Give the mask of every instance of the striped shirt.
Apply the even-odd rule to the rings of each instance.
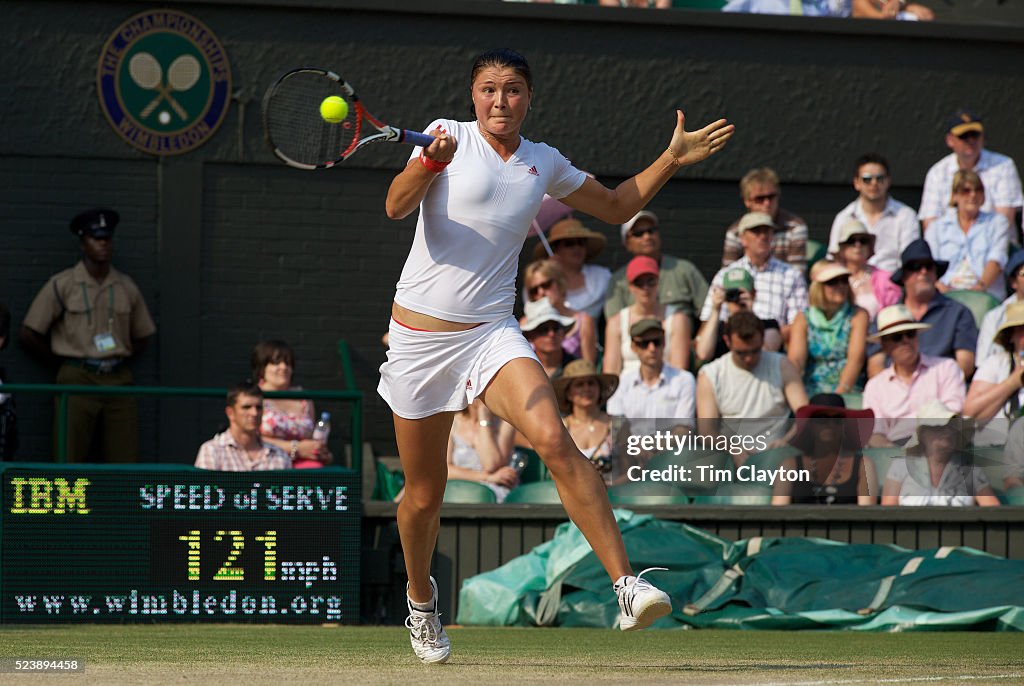
[[[718,271],[712,281],[712,286],[722,287],[724,272],[739,267],[745,269],[754,276],[755,298],[752,311],[761,319],[775,319],[782,325],[792,324],[799,312],[808,307],[808,293],[803,274],[800,270],[773,257],[760,269],[756,268],[746,256]],[[700,314],[700,321],[706,321],[711,315],[711,293],[709,292]],[[719,317],[724,321],[728,317],[725,303],[723,303]]]
[[[1021,207],[1024,203],[1024,196],[1018,171],[1013,160],[1005,155],[982,149],[978,162],[973,169],[980,177],[985,189],[985,202],[981,209],[989,212],[994,211],[996,207]],[[953,177],[959,169],[958,162],[955,154],[951,153],[932,166],[926,176],[918,217],[923,220],[940,216],[949,205],[952,192]]]
[[[292,465],[290,456],[278,447],[268,443],[263,443],[262,448],[255,458],[250,457],[249,453],[239,445],[229,430],[216,435],[200,447],[195,463],[195,467],[209,470],[242,472],[243,471],[260,471],[290,469]]]

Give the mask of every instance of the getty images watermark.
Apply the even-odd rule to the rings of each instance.
[[[745,464],[733,469],[722,468],[707,464],[696,464],[688,465],[675,464],[656,469],[651,469],[638,465],[631,466],[627,471],[627,479],[636,482],[720,483],[756,483],[773,485],[777,482],[811,482],[811,477],[809,469],[788,469],[781,467],[771,469]],[[769,448],[768,433],[753,435],[701,435],[692,433],[681,435],[666,430],[644,435],[630,435],[627,440],[626,453],[633,458],[643,454],[672,453],[678,456],[685,452],[727,453],[731,455],[762,452]]]

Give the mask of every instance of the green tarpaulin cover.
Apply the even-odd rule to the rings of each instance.
[[[840,629],[882,631],[938,630],[943,629],[1024,630],[1024,561],[1008,560],[962,546],[913,551],[890,545],[853,545],[812,538],[755,538],[732,542],[685,524],[657,520],[651,516],[616,509],[615,513],[633,568],[666,567],[670,570],[645,574],[673,598],[674,612],[656,623],[657,628],[705,627],[751,629]],[[615,627],[619,610],[607,576],[575,524],[560,525],[554,538],[499,568],[467,579],[460,592],[457,622],[465,625]]]

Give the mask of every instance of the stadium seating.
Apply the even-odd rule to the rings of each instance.
[[[526,463],[519,475],[520,483],[524,484],[547,480],[551,478],[546,466],[536,451],[527,448],[517,447],[514,452],[517,455],[526,459]]]
[[[1002,495],[1001,499],[1005,504],[1012,505],[1024,505],[1024,487],[1016,487],[1007,491]]]
[[[447,480],[443,501],[447,503],[478,504],[497,504],[496,494],[488,487],[478,482],[453,479]]]
[[[733,483],[720,486],[714,493],[701,494],[693,496],[693,504],[698,505],[771,505],[772,487],[766,484],[754,483]]]
[[[700,479],[700,473],[697,469],[698,466],[707,466],[716,469],[731,470],[733,466],[731,458],[728,453],[716,451],[684,450],[677,455],[673,452],[665,452],[654,455],[647,463],[644,468],[648,471],[659,471],[674,466],[680,466],[690,470],[692,481],[679,487],[686,494],[700,493],[716,486],[712,483],[703,483]]]
[[[845,393],[840,395],[843,398],[846,408],[851,409],[863,409],[863,393]]]
[[[620,505],[678,505],[689,504],[690,498],[672,483],[660,482],[638,482],[629,482],[611,487],[608,492],[610,501],[613,506]]]
[[[864,456],[872,460],[875,466],[880,492],[891,462],[893,458],[904,456],[904,448],[897,446],[890,447],[864,448],[863,451]]]
[[[766,450],[762,452],[751,455],[744,464],[761,469],[777,469],[785,459],[789,457],[794,457],[800,452],[798,449],[788,445],[784,445]]]
[[[823,259],[827,256],[827,246],[819,241],[811,239],[808,239],[806,243],[806,252],[808,269],[814,264],[814,263]]]
[[[529,483],[525,483],[512,490],[507,496],[504,503],[512,503],[553,504],[562,504],[554,482],[550,480]]]
[[[998,299],[987,292],[966,290],[956,290],[950,291],[945,294],[948,298],[952,299],[966,306],[971,312],[974,317],[976,325],[980,328],[983,317],[990,310],[998,306],[1000,303]]]

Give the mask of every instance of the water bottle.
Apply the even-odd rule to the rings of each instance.
[[[317,422],[313,432],[312,439],[321,443],[326,444],[331,429],[329,412],[324,411]]]

